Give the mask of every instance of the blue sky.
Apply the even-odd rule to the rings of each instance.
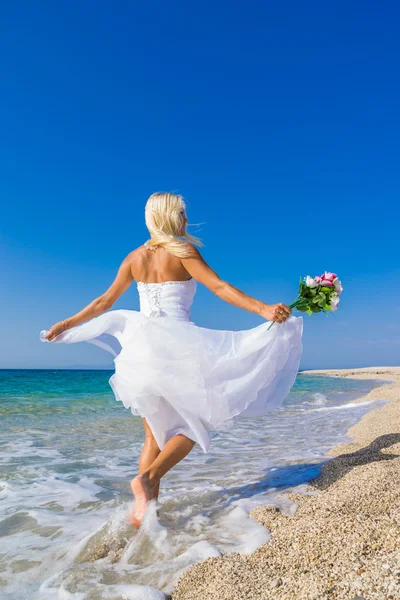
[[[1,326],[0,367],[67,367],[73,365],[113,365],[107,353],[88,344],[54,346],[39,342],[39,331],[78,311],[107,288],[124,256],[147,239],[142,207],[150,193],[161,190],[178,191],[188,199],[190,222],[203,224],[196,230],[205,242],[204,256],[224,279],[267,302],[294,300],[299,276],[333,269],[341,276],[345,289],[340,309],[332,318],[318,315],[305,319],[303,368],[400,364],[399,166],[400,100],[398,21],[400,10],[396,2],[276,3],[263,1],[241,2],[106,2],[69,2],[5,3],[0,24],[1,80],[0,109],[1,285],[0,304]],[[222,303],[206,290],[200,288],[192,316],[198,325],[223,329],[242,329],[260,324],[259,318]],[[134,285],[113,308],[139,308]]]

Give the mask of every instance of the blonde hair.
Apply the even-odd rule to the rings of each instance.
[[[186,211],[186,205],[182,196],[170,193],[154,193],[148,198],[145,208],[145,222],[151,236],[147,243],[148,246],[162,246],[169,252],[174,255],[181,258],[185,258],[191,255],[190,247],[188,247],[187,242],[191,244],[201,246],[202,242],[198,238],[187,233],[185,229],[185,213],[183,216],[181,211]]]

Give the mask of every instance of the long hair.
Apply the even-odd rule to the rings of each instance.
[[[182,196],[170,193],[163,193],[159,192],[151,195],[147,201],[145,208],[145,222],[151,236],[147,243],[148,246],[162,246],[169,252],[177,257],[184,258],[190,256],[190,248],[188,248],[187,242],[194,245],[202,246],[200,239],[187,233],[185,229],[185,225],[186,205]]]

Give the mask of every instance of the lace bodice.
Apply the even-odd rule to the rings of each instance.
[[[169,281],[161,283],[151,283],[137,282],[137,286],[140,300],[140,312],[150,317],[170,317],[179,320],[190,321],[190,310],[196,290],[196,281],[192,278],[184,281]]]

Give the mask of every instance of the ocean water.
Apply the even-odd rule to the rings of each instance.
[[[275,504],[288,515],[297,508],[285,495],[285,490],[294,486],[305,492],[305,483],[317,475],[328,449],[345,439],[345,431],[366,412],[380,403],[378,389],[373,403],[350,403],[376,386],[378,382],[300,375],[282,408],[274,413],[258,419],[233,419],[214,434],[210,452],[206,455],[196,446],[189,456],[163,479],[159,505],[150,507],[143,526],[138,534],[128,525],[128,515],[132,504],[129,482],[137,473],[137,462],[143,440],[142,423],[114,399],[108,383],[111,371],[0,370],[0,409],[2,428],[0,452],[0,597],[5,600],[37,599],[50,600],[156,600],[165,598],[182,572],[188,567],[208,557],[219,556],[232,551],[250,553],[269,539],[268,530],[247,517],[251,509],[262,504]]]

